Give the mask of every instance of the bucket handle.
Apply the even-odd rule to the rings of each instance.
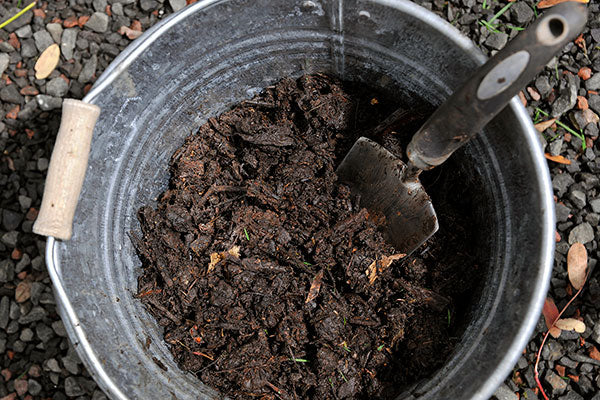
[[[33,226],[33,232],[40,235],[49,236],[64,240],[70,240],[72,233],[72,224],[78,200],[82,187],[87,167],[92,137],[95,125],[100,113],[100,106],[73,99],[65,99],[63,102],[61,122],[52,154],[47,174],[41,207],[37,218]]]

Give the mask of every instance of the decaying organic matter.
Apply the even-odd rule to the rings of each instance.
[[[359,199],[336,181],[335,168],[356,137],[365,134],[363,127],[376,126],[395,107],[361,85],[348,85],[323,75],[307,75],[296,80],[286,79],[201,126],[172,157],[170,186],[160,197],[156,208],[147,205],[138,211],[143,235],[133,237],[143,264],[138,296],[165,330],[165,338],[181,368],[196,374],[204,383],[234,398],[329,399],[391,397],[407,384],[431,374],[444,362],[458,339],[460,314],[467,311],[463,301],[470,296],[478,275],[477,263],[469,251],[468,217],[459,216],[445,203],[439,204],[443,230],[411,257],[400,257],[377,230],[377,218],[359,206]],[[401,144],[390,126],[370,134],[393,151],[399,151]],[[453,228],[444,233],[444,220]]]

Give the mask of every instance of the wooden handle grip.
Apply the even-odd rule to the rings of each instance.
[[[40,212],[33,226],[33,231],[39,235],[50,236],[64,240],[70,240],[72,233],[72,222],[85,175],[94,128],[101,109],[95,105],[72,99],[65,99],[63,102],[61,123],[49,165]]]

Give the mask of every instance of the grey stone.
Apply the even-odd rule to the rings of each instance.
[[[498,50],[502,49],[506,44],[508,40],[508,34],[501,32],[497,33],[493,33],[486,39],[485,44],[485,45],[493,49]]]
[[[495,392],[493,396],[496,400],[517,400],[520,398],[505,384],[501,384]]]
[[[77,381],[74,376],[70,376],[65,379],[65,394],[70,397],[75,397],[83,395],[85,393]]]
[[[63,365],[67,371],[74,375],[78,375],[80,371],[78,365],[77,360],[73,360],[72,358],[68,357],[63,357],[62,360]]]
[[[15,51],[15,48],[7,42],[6,41],[2,41],[1,43],[0,41],[0,52],[3,52],[10,53]]]
[[[16,302],[12,301],[10,305],[9,316],[11,320],[15,320],[19,318],[21,315],[20,307],[19,306]]]
[[[105,0],[93,0],[92,4],[95,11],[104,12],[105,10],[107,5],[107,1]]]
[[[518,369],[523,369],[527,367],[529,365],[527,360],[524,356],[520,356],[522,357],[519,357],[517,364]]]
[[[46,342],[53,338],[55,335],[54,331],[49,326],[42,323],[38,323],[36,327],[36,334],[41,341],[45,343]]]
[[[556,174],[552,180],[552,185],[555,192],[560,198],[566,193],[569,188],[574,182],[574,180],[571,175],[566,173]]]
[[[593,30],[592,28],[590,32],[593,39],[596,43],[600,43],[600,28],[594,28]]]
[[[34,306],[29,313],[28,313],[19,317],[19,324],[23,325],[42,320],[44,318],[47,316],[47,312],[40,306]]]
[[[37,169],[40,171],[44,171],[48,169],[49,161],[47,158],[42,157],[37,160]]]
[[[24,350],[26,346],[26,345],[23,341],[19,340],[17,340],[13,343],[12,348],[13,350],[18,353],[22,353]]]
[[[588,100],[588,103],[589,107],[597,113],[600,113],[600,95],[591,95]]]
[[[589,137],[593,139],[599,138],[598,137],[600,133],[600,129],[598,124],[595,124],[591,123],[593,124],[588,124],[588,125],[585,129],[584,134]]]
[[[593,229],[589,223],[583,222],[571,230],[568,237],[568,243],[573,244],[577,242],[584,244],[591,242],[594,238],[594,234]]]
[[[2,329],[6,329],[9,319],[9,313],[10,301],[8,297],[9,296],[4,296],[0,301],[0,328]]]
[[[563,137],[562,136],[549,143],[549,151],[551,155],[555,156],[560,155],[564,141]]]
[[[31,58],[37,55],[38,53],[35,43],[33,39],[27,39],[22,41],[21,42],[21,55],[26,58]]]
[[[143,11],[149,11],[157,8],[158,4],[158,2],[154,0],[140,0],[140,6]]]
[[[539,398],[537,394],[532,389],[528,388],[527,388],[525,389],[524,390],[524,395],[525,396],[521,397],[527,400],[538,400]]]
[[[1,75],[5,72],[8,67],[10,61],[10,57],[8,54],[4,53],[0,53],[0,75]]]
[[[117,2],[116,2],[112,4],[111,8],[113,15],[119,16],[123,16],[124,15],[123,10],[123,6],[121,3]]]
[[[554,340],[549,340],[545,346],[542,351],[542,356],[544,360],[549,361],[555,361],[559,359],[564,355],[565,351],[563,346],[558,342]]]
[[[592,77],[585,82],[585,86],[587,90],[599,90],[600,88],[600,73],[595,73]]]
[[[19,331],[19,325],[17,321],[15,320],[11,320],[13,321],[10,321],[8,326],[6,329],[7,334],[13,334]]]
[[[544,380],[551,386],[553,390],[553,394],[562,394],[565,390],[567,387],[567,382],[560,377],[560,376],[556,374],[551,370],[549,370],[546,374]]]
[[[92,396],[92,400],[108,400],[108,399],[104,393],[100,390],[98,389],[94,391]],[[114,4],[119,4],[117,3],[116,3]]]
[[[78,29],[76,28],[65,29],[62,35],[61,42],[61,52],[65,59],[68,60],[73,58],[73,51],[75,47],[76,42],[78,33]]]
[[[26,382],[28,382],[28,393],[32,395],[32,396],[36,396],[39,395],[42,389],[42,385],[35,380],[31,379],[30,379]]]
[[[52,37],[48,31],[44,30],[36,31],[33,35],[35,42],[35,44],[39,52],[42,52],[54,43],[54,41]]]
[[[559,400],[583,400],[583,397],[574,391],[572,390],[570,390],[564,395],[559,398]]]
[[[31,286],[30,292],[31,300],[34,305],[38,305],[41,295],[44,291],[46,289],[46,285],[45,285],[41,282],[33,282]]]
[[[600,213],[600,198],[596,198],[589,201],[589,203],[594,213]]]
[[[591,226],[598,226],[600,223],[600,214],[592,213],[590,213],[585,216],[585,221],[589,223],[590,223]]]
[[[19,92],[18,87],[14,84],[12,84],[7,86],[0,90],[0,99],[5,102],[16,104],[20,104],[23,100],[23,96]]]
[[[18,37],[22,39],[27,38],[31,38],[33,33],[32,30],[31,25],[26,25],[16,30],[15,33],[17,36]]]
[[[45,265],[45,264],[44,260],[42,256],[38,256],[34,258],[31,263],[33,268],[34,269],[38,271],[42,271]]]
[[[520,24],[524,24],[530,21],[534,17],[534,13],[532,9],[524,2],[515,2],[510,11],[512,18],[516,23]]]
[[[586,195],[583,191],[574,189],[576,190],[570,190],[569,198],[574,205],[578,208],[581,209],[585,207],[587,203],[586,199]]]
[[[27,210],[31,207],[32,201],[33,200],[29,197],[23,195],[19,195],[18,198],[19,203],[21,207],[23,210]]]
[[[571,369],[575,369],[577,367],[578,363],[572,360],[565,356],[560,359],[560,364]]]
[[[584,394],[588,394],[592,393],[596,391],[592,382],[591,379],[584,375],[582,375],[577,383],[578,390],[579,392]]]
[[[10,247],[15,247],[17,243],[19,235],[19,231],[11,231],[4,234],[1,239],[2,243],[3,243]]]
[[[0,354],[4,354],[6,350],[6,339],[0,338]]]
[[[69,87],[68,83],[62,77],[57,77],[50,80],[46,85],[46,94],[56,97],[63,97],[67,94]]]
[[[19,339],[24,342],[28,342],[32,340],[34,336],[34,332],[29,328],[26,328],[21,331],[19,338]]]
[[[57,360],[53,358],[49,358],[45,363],[44,369],[47,371],[55,372],[56,373],[60,373],[61,371],[61,369]]]
[[[169,0],[169,3],[174,11],[176,12],[182,9],[186,6],[186,0]]]
[[[108,15],[103,12],[94,12],[88,21],[85,25],[85,27],[99,33],[105,33],[108,28],[109,23],[110,19]]]
[[[14,264],[11,260],[7,259],[0,261],[0,282],[9,282],[13,280],[14,278]]]
[[[66,337],[67,335],[67,333],[61,319],[58,320],[53,322],[52,324],[52,328],[53,330],[56,334],[57,335],[61,337]]]
[[[15,273],[17,273],[17,274],[21,272],[29,265],[30,261],[30,256],[26,253],[22,256],[21,260],[19,260],[15,267]]]
[[[54,42],[60,45],[63,31],[63,28],[61,24],[57,23],[50,23],[46,25],[46,29],[50,34]]]
[[[568,111],[574,108],[577,102],[578,86],[578,82],[576,77],[570,74],[566,75],[566,81],[567,83],[565,87],[561,89],[560,96],[552,105],[552,109],[551,113],[554,118],[558,118]]]
[[[85,83],[89,82],[92,78],[96,70],[98,60],[96,55],[92,55],[87,61],[85,61],[82,69],[80,73],[78,78],[78,82]]]
[[[600,321],[599,321],[595,323],[595,324],[590,337],[598,344],[600,344]]]
[[[36,99],[37,103],[42,110],[47,111],[55,109],[61,108],[62,104],[62,99],[60,98],[55,97],[41,94],[36,96]]]

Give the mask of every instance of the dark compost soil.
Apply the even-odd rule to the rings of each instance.
[[[286,79],[200,127],[173,156],[170,167],[171,177],[168,190],[159,197],[157,208],[147,206],[138,210],[143,237],[133,237],[143,263],[138,296],[165,330],[165,338],[181,368],[195,373],[202,382],[234,398],[331,399],[393,397],[403,387],[433,373],[447,359],[460,335],[460,321],[479,275],[476,258],[470,249],[473,241],[467,209],[460,214],[458,205],[441,199],[436,205],[443,229],[413,255],[384,268],[386,258],[397,253],[384,240],[368,211],[360,208],[346,186],[336,183],[335,168],[356,138],[377,125],[398,105],[367,88],[341,82],[323,75],[307,75],[296,80]],[[400,155],[403,138],[390,128],[371,133],[373,138]],[[399,117],[406,126],[419,123],[424,116],[414,112]],[[378,274],[372,285],[365,271],[376,262]]]

